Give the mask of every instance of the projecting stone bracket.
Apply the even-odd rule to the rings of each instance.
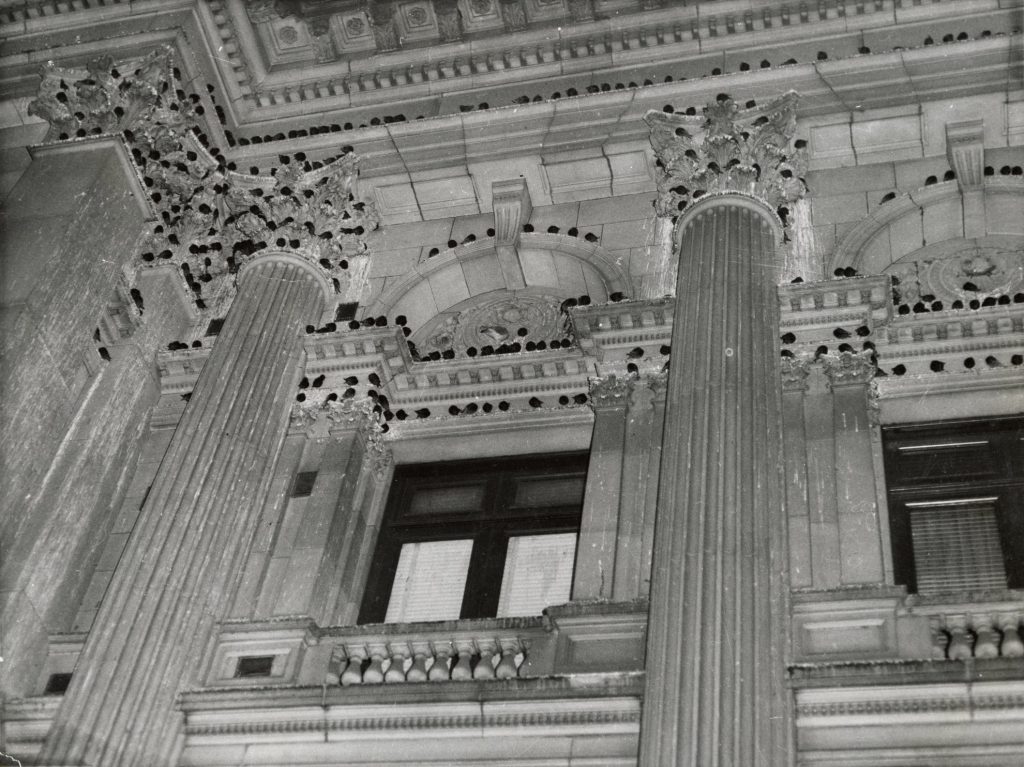
[[[517,251],[522,226],[528,221],[532,211],[532,204],[527,184],[523,177],[509,180],[493,182],[492,194],[496,248],[499,264],[507,286],[512,289],[523,288],[526,284],[524,275]]]

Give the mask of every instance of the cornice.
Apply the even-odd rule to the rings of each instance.
[[[803,16],[795,9],[787,23],[776,13],[771,29],[757,29],[761,16],[753,14],[749,31],[744,15],[748,4],[735,2],[699,7],[698,41],[682,25],[680,34],[691,36],[685,44],[646,22],[636,48],[617,49],[606,37],[620,35],[621,19],[575,25],[586,30],[586,49],[570,50],[566,61],[538,62],[535,73],[525,64],[481,73],[468,63],[466,73],[405,85],[376,75],[382,56],[371,57],[375,71],[342,99],[337,94],[337,71],[309,66],[298,69],[307,80],[293,85],[280,106],[245,107],[253,87],[235,80],[240,69],[224,59],[239,44],[216,33],[206,3],[177,3],[173,13],[160,11],[160,24],[149,24],[156,3],[121,3],[66,15],[86,23],[71,25],[56,17],[37,19],[32,54],[4,62],[10,88],[26,87],[35,63],[68,53],[80,61],[98,54],[101,41],[115,48],[119,58],[153,47],[153,28],[178,24],[199,56],[200,71],[217,72],[216,91],[230,128],[239,134],[287,134],[290,128],[301,128],[296,137],[228,151],[231,159],[253,160],[296,151],[335,151],[339,138],[358,146],[367,175],[415,170],[451,161],[450,152],[459,151],[462,161],[478,156],[476,151],[448,145],[439,157],[436,148],[421,147],[402,130],[423,123],[397,123],[359,129],[385,102],[389,113],[403,112],[409,119],[423,113],[431,133],[457,130],[460,136],[474,135],[486,160],[523,153],[523,137],[534,147],[573,149],[644,138],[643,113],[666,103],[700,104],[727,90],[737,99],[795,88],[805,96],[798,117],[874,108],[971,93],[1005,90],[1014,40],[996,37],[914,48],[941,18],[955,31],[963,10],[950,1],[894,9],[891,2],[845,3],[846,16],[838,16],[839,4],[825,3],[825,20],[816,9]],[[742,59],[754,38],[773,46],[813,47],[814,38],[827,33],[832,44],[860,46],[862,28],[872,34],[883,17],[906,29],[905,49],[781,67],[768,53],[774,67],[707,77],[712,72],[687,72],[688,80],[560,100],[607,130],[579,135],[552,120],[554,102],[517,104],[502,109],[430,117],[459,107],[458,99],[447,96],[462,89],[489,88],[497,103],[513,101],[529,89],[516,78],[547,78],[541,98],[549,98],[548,88],[564,92],[581,68],[608,72],[607,79],[635,77],[637,69],[679,67],[679,62],[705,53],[710,66]],[[992,31],[1013,27],[1012,12],[993,3],[971,5],[972,27],[979,12],[993,12]],[[73,36],[57,49],[44,41],[62,27],[87,29],[86,43],[74,43]],[[326,123],[352,122],[357,128],[335,135],[327,124],[311,136],[308,115],[314,112]],[[677,18],[680,8],[637,14],[636,19]],[[625,107],[608,121],[608,105],[626,95]],[[532,51],[533,42],[517,33],[515,50]],[[19,45],[26,28],[18,26],[7,46]],[[207,41],[201,44],[195,34],[205,24]],[[683,46],[674,61],[666,45]],[[422,61],[421,49],[400,52]],[[129,22],[146,29],[124,32],[122,27]],[[471,41],[468,49],[480,51],[480,41]],[[848,30],[849,40],[834,34]]]

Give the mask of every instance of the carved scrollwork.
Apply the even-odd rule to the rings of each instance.
[[[650,110],[645,116],[659,167],[657,211],[660,216],[675,216],[700,197],[711,194],[733,192],[748,194],[764,200],[774,209],[799,200],[807,190],[802,178],[807,167],[803,149],[794,145],[797,93],[789,92],[766,107],[743,110],[730,98],[723,96],[705,108],[703,118]]]

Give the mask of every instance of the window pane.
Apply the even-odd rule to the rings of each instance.
[[[541,478],[521,480],[517,482],[514,501],[514,506],[532,508],[541,507],[578,505],[582,503],[585,486],[585,477],[571,477]]]
[[[416,490],[407,513],[413,515],[474,511],[479,510],[483,501],[485,486],[480,484],[446,487],[428,488]]]
[[[459,619],[473,543],[472,539],[461,540],[409,543],[402,545],[385,619],[386,623]]]
[[[540,615],[543,609],[549,605],[566,603],[570,597],[577,533],[563,533],[559,534],[521,536],[509,538],[507,553],[497,613],[498,617]]]
[[[1006,589],[1007,582],[994,507],[990,504],[927,506],[922,503],[921,507],[910,509],[911,532],[919,593],[957,590],[984,589]]]

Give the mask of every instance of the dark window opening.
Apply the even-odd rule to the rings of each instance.
[[[45,695],[64,695],[68,688],[72,677],[72,673],[53,673],[48,678],[44,692]]]
[[[548,456],[404,466],[396,470],[361,607],[359,623],[402,622],[539,615],[544,607],[569,600],[587,471],[588,454],[561,454]]]
[[[218,336],[222,329],[225,321],[225,318],[218,318],[210,321],[205,334],[207,336]]]
[[[238,658],[235,674],[235,678],[263,677],[271,675],[275,656],[248,656]]]
[[[357,310],[359,305],[357,301],[352,303],[343,303],[339,304],[336,311],[335,322],[347,322],[355,319]]]
[[[1024,418],[1017,417],[884,428],[883,439],[895,580],[913,593],[996,590],[1024,588]]]
[[[297,472],[291,494],[292,497],[304,497],[310,495],[314,486],[318,472],[316,471]]]

